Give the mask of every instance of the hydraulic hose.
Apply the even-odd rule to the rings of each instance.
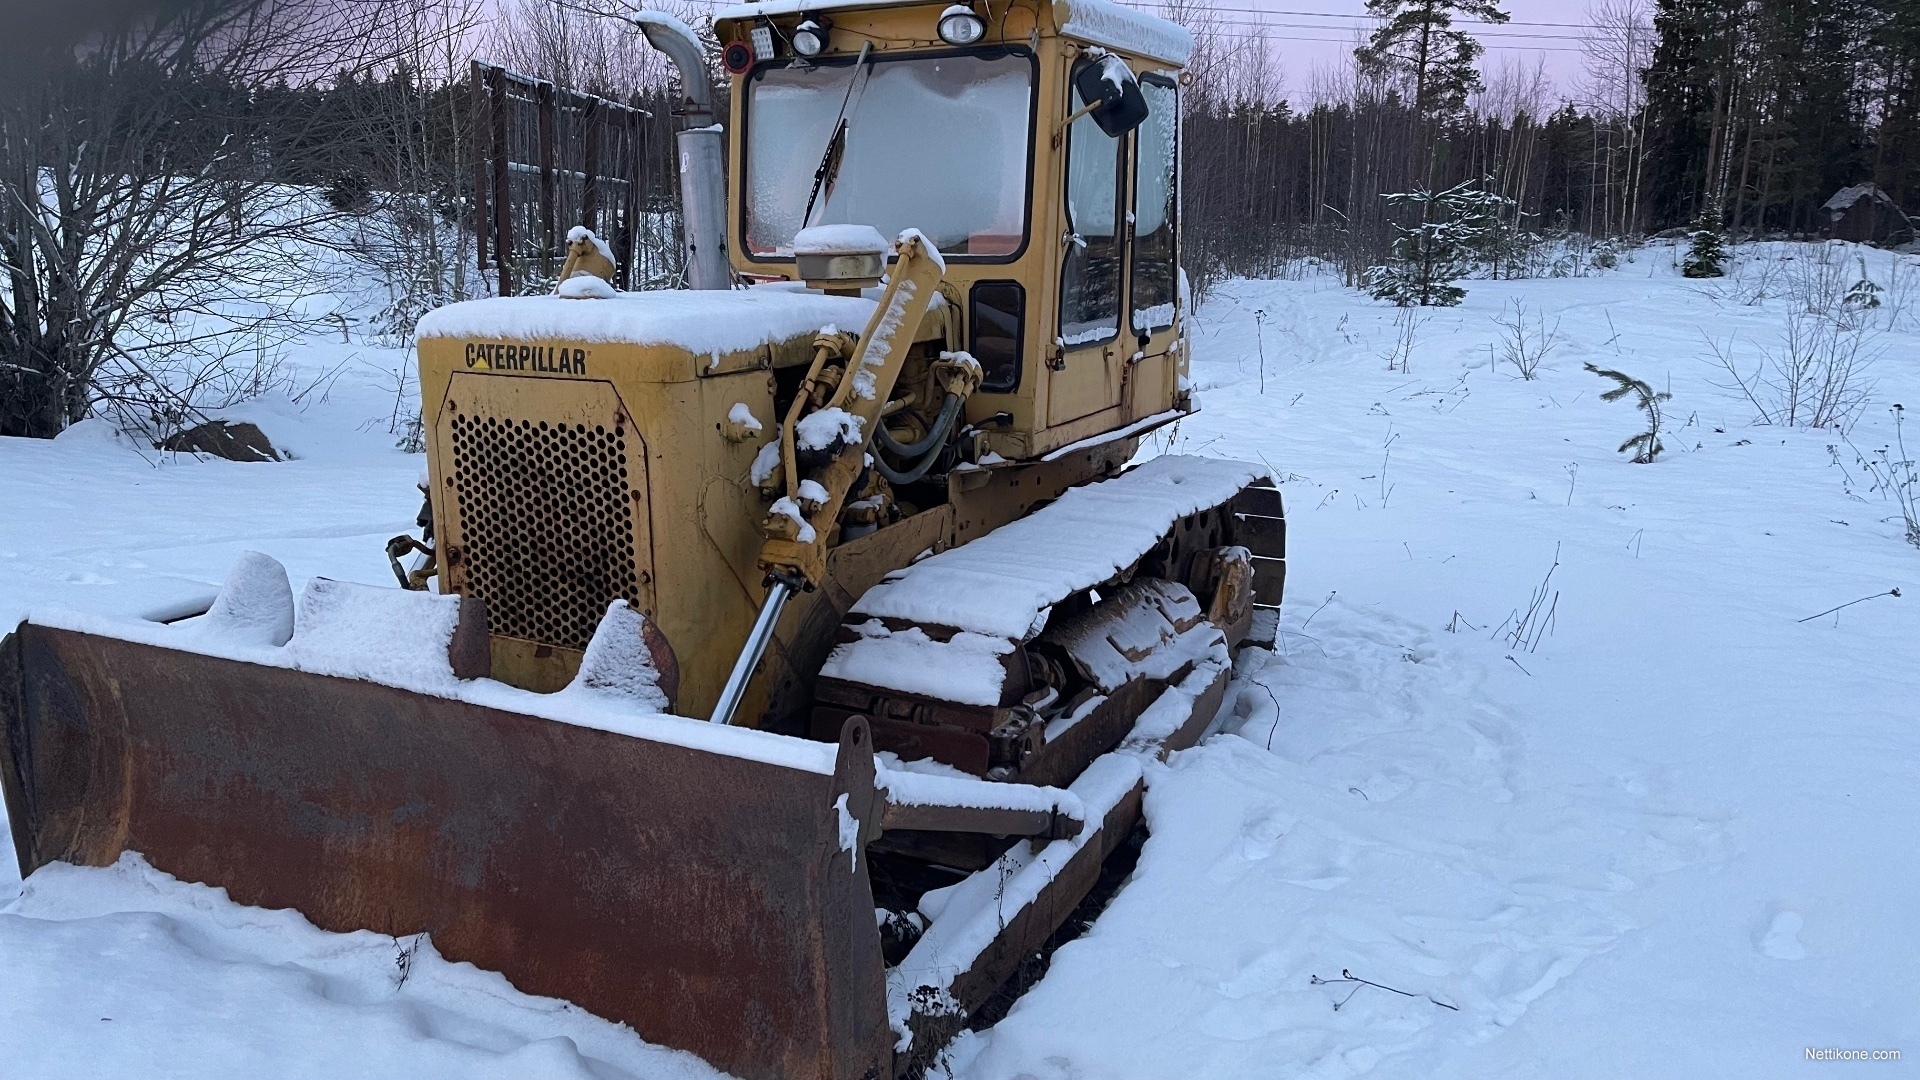
[[[905,457],[921,455],[917,462],[904,471],[895,470],[876,454],[872,464],[891,484],[902,485],[917,482],[929,472],[939,457],[959,413],[962,400],[958,395],[949,394],[930,432],[922,439],[910,444],[900,444],[887,433],[883,425],[876,427],[876,441],[885,449]]]
[[[886,449],[904,458],[913,459],[944,442],[963,403],[963,399],[959,395],[948,393],[945,398],[942,408],[928,434],[916,442],[905,444],[897,442],[882,424],[876,427],[876,440]]]

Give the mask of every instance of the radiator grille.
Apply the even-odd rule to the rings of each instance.
[[[492,633],[575,649],[584,649],[608,604],[618,597],[640,605],[634,542],[634,500],[628,477],[627,438],[623,428],[454,413],[451,423],[454,479],[467,591],[486,600]]]

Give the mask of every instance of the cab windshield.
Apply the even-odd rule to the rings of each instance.
[[[749,78],[746,108],[745,239],[749,255],[764,258],[791,257],[793,237],[804,225],[868,224],[890,237],[907,228],[919,228],[945,255],[1007,257],[1020,252],[1027,228],[1027,180],[1031,142],[1033,62],[1024,51],[994,50],[964,54],[894,58],[879,53],[860,63],[851,57],[812,64],[761,67]],[[817,193],[815,180],[824,160],[829,166]]]

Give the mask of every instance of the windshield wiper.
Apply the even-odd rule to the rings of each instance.
[[[863,43],[833,129],[814,176],[811,190],[802,222],[802,229],[810,226],[816,205],[823,193],[830,198],[844,154],[849,124],[847,114],[856,86],[864,88],[863,75],[867,72],[872,50],[872,41]]]

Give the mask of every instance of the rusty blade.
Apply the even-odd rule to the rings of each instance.
[[[225,887],[238,903],[298,909],[321,928],[405,935],[426,931],[444,956],[501,972],[523,991],[569,999],[658,1043],[690,1050],[746,1080],[879,1077],[892,1073],[881,954],[867,874],[850,872],[834,802],[841,792],[867,834],[879,828],[865,725],[849,724],[833,777],[384,687],[25,624],[0,644],[0,773],[24,875],[52,860],[105,866],[130,849],[176,877]]]

